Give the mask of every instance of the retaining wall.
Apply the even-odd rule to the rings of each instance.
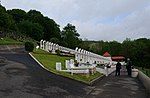
[[[0,52],[20,52],[25,51],[25,48],[24,47],[26,46],[22,45],[0,45]]]
[[[149,94],[150,94],[150,78],[143,73],[144,72],[139,71],[138,76],[139,79],[143,84]]]
[[[109,68],[105,68],[107,69],[99,68],[97,66],[96,71],[97,71],[104,74],[106,76],[107,76],[112,73],[116,70],[116,67],[111,66],[113,67]]]

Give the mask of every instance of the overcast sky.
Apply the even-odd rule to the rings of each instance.
[[[22,9],[28,12],[30,9],[34,9],[39,11],[46,16],[50,18],[55,20],[57,24],[59,24],[62,29],[68,23],[75,25],[77,30],[80,35],[80,37],[84,39],[86,38],[90,40],[99,40],[110,41],[115,40],[121,42],[127,38],[135,39],[144,37],[149,38],[150,38],[150,0],[1,0],[2,5],[6,7],[8,9],[15,9],[13,8]]]

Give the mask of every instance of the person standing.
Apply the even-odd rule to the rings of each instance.
[[[128,57],[127,62],[127,66],[126,64],[127,71],[129,76],[131,76],[132,70],[132,63]]]
[[[120,76],[121,63],[118,61],[116,65],[116,72],[115,76],[118,76],[116,75]]]

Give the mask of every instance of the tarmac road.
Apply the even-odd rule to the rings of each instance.
[[[123,73],[121,71],[121,76],[119,76],[115,77],[114,74],[110,75],[111,76],[106,77],[100,81],[94,86],[88,86],[84,84],[74,81],[70,79],[59,76],[56,75],[47,71],[37,64],[27,53],[10,51],[8,52],[2,51],[4,52],[0,52],[0,98],[150,98],[150,95],[147,94],[145,89],[141,83],[137,78],[133,78],[129,77]],[[5,62],[1,61],[5,58]]]
[[[92,86],[88,86],[84,84],[56,75],[45,70],[41,67],[26,53],[0,53],[0,56],[5,58],[7,59],[5,64],[0,64],[0,98],[44,98],[78,98],[83,97],[89,93],[94,87]]]

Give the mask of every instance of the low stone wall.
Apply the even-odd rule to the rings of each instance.
[[[25,46],[23,45],[0,45],[0,52],[24,52],[25,50]]]
[[[106,76],[107,76],[112,73],[116,70],[116,67],[107,68],[103,69],[104,68],[98,68],[97,66],[96,71],[97,71],[105,75]]]
[[[150,94],[150,78],[143,73],[144,72],[139,71],[138,76],[139,79],[143,84],[149,94]]]

